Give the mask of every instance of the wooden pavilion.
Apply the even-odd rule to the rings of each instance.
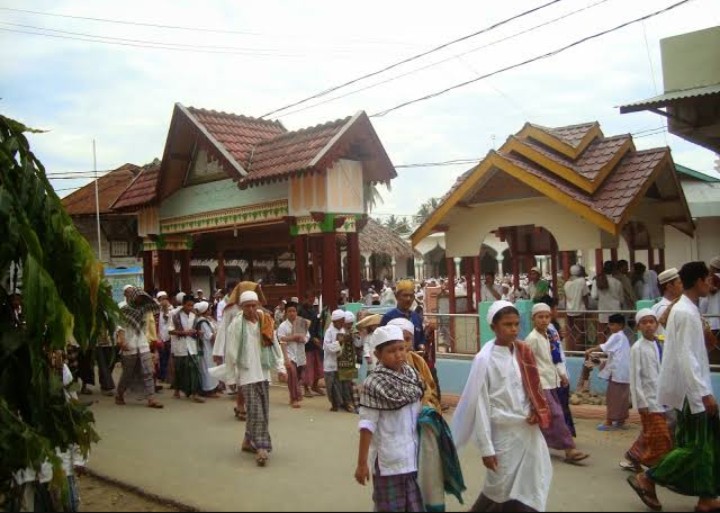
[[[271,304],[280,297],[301,296],[314,284],[321,285],[325,303],[333,307],[339,296],[343,246],[347,254],[348,285],[352,299],[360,299],[361,257],[359,233],[367,222],[366,190],[375,184],[391,182],[396,172],[366,114],[362,111],[350,117],[296,131],[289,131],[279,122],[184,106],[178,103],[174,108],[162,160],[159,165],[145,167],[113,204],[113,211],[137,213],[138,234],[143,240],[143,258],[146,289],[176,290],[174,272],[179,267],[181,290],[191,291],[191,262],[196,259],[216,262],[217,287],[225,288],[228,281],[224,263],[230,260],[246,262],[242,277],[258,278],[252,267],[258,261],[272,262],[271,271],[262,276],[266,295]]]

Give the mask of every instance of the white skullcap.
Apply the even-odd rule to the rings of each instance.
[[[673,267],[668,269],[664,271],[658,275],[658,281],[660,285],[665,284],[679,278],[679,273],[677,269]]]
[[[347,313],[346,311],[344,317],[346,325],[347,324],[354,324],[356,319],[354,314],[353,313],[348,311]]]
[[[156,299],[161,299],[159,298],[166,297],[167,299],[168,295],[167,292],[163,291],[157,292]]]
[[[403,342],[404,340],[402,329],[397,326],[388,325],[383,327],[378,328],[374,333],[371,340],[372,349],[374,350],[385,343],[392,342]]]
[[[414,334],[415,328],[414,324],[409,320],[405,318],[400,317],[392,320],[386,325],[391,326],[397,326],[404,331]]]
[[[543,312],[546,312],[551,313],[552,310],[551,310],[550,306],[544,303],[538,303],[534,305],[533,306],[532,310],[532,314],[533,318],[537,313]]]
[[[299,304],[300,302],[298,297],[293,297],[290,299],[290,303],[292,303]]]
[[[504,308],[509,307],[515,308],[514,304],[508,301],[504,300],[496,301],[490,306],[487,316],[487,320],[488,324],[492,324],[493,319],[498,312]]]
[[[657,316],[656,315],[651,309],[647,308],[644,308],[640,310],[636,313],[635,321],[639,324],[641,320],[645,317],[651,316],[657,320]]]
[[[132,285],[128,284],[123,287],[123,292],[128,291],[130,289],[136,288]]]
[[[333,322],[338,321],[344,321],[345,319],[345,312],[342,310],[338,309],[338,310],[333,311],[331,315],[331,319]]]
[[[249,302],[259,302],[259,297],[257,293],[253,291],[246,291],[241,294],[240,299],[240,304],[242,305]]]
[[[178,292],[175,297],[177,303],[181,304],[182,303],[185,296],[185,293],[181,291],[182,292]]]
[[[207,311],[209,307],[209,303],[205,301],[200,301],[202,302],[198,302],[195,306],[195,308],[199,314],[203,314]]]
[[[536,267],[532,267],[529,271],[528,273],[533,272],[538,272],[536,273],[540,274],[540,270]]]
[[[581,270],[580,266],[576,265],[572,265],[570,269],[570,274],[573,276],[580,276],[581,272]]]
[[[196,293],[197,292],[203,293],[202,292],[204,291],[201,289],[197,289]]]

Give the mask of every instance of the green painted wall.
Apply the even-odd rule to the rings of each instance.
[[[223,209],[240,207],[275,200],[288,198],[288,182],[240,190],[231,179],[217,181],[183,188],[162,202],[160,209],[160,216],[161,220]]]

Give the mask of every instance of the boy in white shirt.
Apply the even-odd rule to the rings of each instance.
[[[331,412],[339,411],[339,407],[343,405],[343,400],[341,386],[338,380],[338,366],[337,359],[342,349],[338,339],[338,334],[344,334],[345,314],[344,310],[334,310],[331,315],[332,324],[325,333],[323,344],[324,356],[324,373],[326,390],[327,396],[331,404]]]
[[[658,463],[660,459],[672,449],[673,444],[666,415],[666,408],[658,403],[658,388],[663,349],[656,336],[658,321],[654,312],[647,308],[636,312],[636,323],[642,337],[631,348],[630,369],[631,392],[633,405],[640,413],[642,424],[642,430],[637,440],[625,456],[629,463],[622,462],[620,467],[641,472],[641,466],[651,467]]]
[[[298,317],[298,304],[291,302],[286,304],[284,312],[286,318],[279,326],[277,332],[279,342],[283,351],[285,366],[288,373],[287,383],[290,396],[290,404],[292,408],[301,408],[300,403],[303,398],[301,384],[306,361],[305,345],[309,340],[309,321],[303,318]]]
[[[611,431],[618,428],[624,428],[625,423],[629,416],[630,400],[630,344],[624,332],[625,324],[625,317],[621,314],[614,314],[609,317],[608,325],[611,335],[606,342],[586,351],[586,358],[595,352],[603,352],[609,356],[598,376],[608,381],[608,385],[606,397],[607,407],[606,422],[597,426],[599,431]]]
[[[374,332],[372,344],[379,363],[376,368],[362,384],[360,400],[360,436],[357,467],[354,478],[363,486],[373,474],[373,499],[376,511],[404,511],[415,512],[424,511],[424,506],[417,480],[417,470],[418,436],[417,423],[421,408],[421,400],[424,390],[418,373],[406,363],[406,346],[401,328],[394,326],[384,326]]]

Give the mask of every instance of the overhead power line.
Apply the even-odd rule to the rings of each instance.
[[[558,49],[546,53],[474,78],[433,93],[411,100],[403,102],[393,107],[376,113],[369,117],[381,117],[407,106],[434,98],[449,92],[511,70],[516,69],[531,63],[557,55],[582,44],[589,41],[617,31],[631,25],[654,17],[663,14],[688,3],[694,0],[681,0],[681,1],[657,11],[629,21],[583,38]]]
[[[269,112],[261,116],[261,119],[302,104],[358,82],[377,75],[444,49],[450,46],[488,32],[506,24],[565,0],[552,0],[544,4],[508,18],[475,32],[442,44],[424,52],[412,56],[378,70],[361,76],[339,85],[331,87],[308,97]]]
[[[310,105],[281,114],[276,117],[283,117],[288,116],[365,91],[425,70],[478,51],[487,48],[529,33],[541,28],[548,26],[575,15],[605,3],[610,0],[599,0],[594,3],[587,5],[583,7],[569,12],[563,15],[520,31],[490,42],[428,64],[369,85],[348,92],[337,96],[332,97]]]

